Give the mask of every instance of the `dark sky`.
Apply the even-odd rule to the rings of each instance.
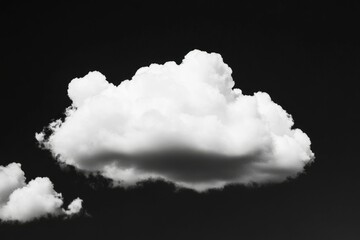
[[[360,3],[329,1],[314,6],[312,2],[276,1],[262,3],[258,1],[246,1],[230,5],[221,0],[187,4],[179,1],[161,3],[134,1],[109,5],[96,3],[76,4],[34,4],[29,2],[24,4],[14,3],[2,5],[0,12],[1,50],[1,151],[0,166],[14,161],[21,163],[28,179],[46,175],[51,179],[57,191],[63,193],[66,204],[79,195],[83,200],[86,213],[69,220],[57,219],[44,219],[25,224],[0,224],[0,239],[27,237],[54,239],[223,239],[349,240],[360,239],[360,190],[358,148],[358,134],[359,110],[356,99],[360,74]],[[248,94],[258,91],[268,92],[272,99],[293,115],[296,126],[307,133],[312,141],[312,149],[316,156],[315,162],[299,178],[284,183],[248,188],[241,186],[231,186],[201,194],[188,190],[176,190],[173,185],[162,182],[146,182],[133,189],[109,188],[106,180],[99,177],[88,178],[69,167],[62,169],[48,152],[38,148],[34,136],[38,132],[53,119],[59,118],[70,103],[66,93],[68,83],[75,77],[81,77],[93,70],[101,71],[111,83],[118,84],[123,80],[131,78],[139,67],[174,60],[179,63],[188,51],[195,49],[220,53],[232,69],[236,86]]]

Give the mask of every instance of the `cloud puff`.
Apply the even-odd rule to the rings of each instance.
[[[82,208],[82,204],[83,200],[79,198],[76,198],[76,199],[72,201],[69,205],[67,210],[65,210],[65,214],[70,215],[78,213]]]
[[[21,169],[20,164],[16,163],[12,163],[5,167],[4,166],[0,166],[0,205],[6,203],[9,197],[13,191],[26,185],[25,182],[25,175],[23,171]]]
[[[297,175],[314,156],[310,149],[310,138],[299,129],[293,129],[293,119],[282,107],[272,101],[268,93],[258,92],[251,96],[242,94],[241,89],[234,88],[234,82],[231,75],[232,71],[219,54],[195,50],[188,53],[180,65],[173,62],[168,62],[162,65],[156,64],[140,68],[130,80],[126,80],[117,86],[108,82],[100,72],[91,72],[82,78],[76,78],[71,81],[68,88],[68,94],[73,104],[67,109],[65,119],[52,122],[43,132],[35,134],[37,139],[43,147],[49,149],[58,160],[83,170],[97,172],[124,185],[129,185],[148,178],[162,178],[183,186],[199,190],[223,186],[228,183],[275,182]]]
[[[18,163],[12,163],[7,166],[0,166],[0,220],[9,221],[17,221],[24,222],[49,215],[69,215],[77,213],[81,210],[82,199],[76,199],[69,205],[68,210],[62,209],[63,201],[62,195],[56,192],[52,183],[49,178],[43,177],[38,177],[26,184],[24,172],[21,169],[21,165]]]

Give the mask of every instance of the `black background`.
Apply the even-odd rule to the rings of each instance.
[[[58,192],[62,192],[66,204],[79,195],[84,201],[84,212],[79,216],[66,220],[54,218],[38,220],[27,224],[0,223],[0,239],[32,238],[63,239],[275,239],[337,240],[359,239],[360,213],[358,139],[359,108],[356,99],[360,74],[360,46],[359,37],[360,3],[327,1],[323,3],[284,1],[246,1],[230,4],[223,1],[210,1],[187,3],[178,1],[156,2],[133,1],[114,5],[95,3],[78,4],[72,3],[36,4],[30,3],[9,3],[1,6],[0,22],[1,26],[1,74],[1,151],[0,166],[12,162],[20,162],[28,180],[40,176],[49,176]],[[142,183],[134,189],[109,188],[106,180],[99,177],[88,178],[69,167],[62,169],[47,151],[39,150],[33,136],[52,120],[62,117],[65,108],[71,104],[66,93],[68,83],[75,77],[81,77],[93,70],[101,71],[111,83],[117,84],[131,77],[139,67],[173,60],[179,63],[187,52],[196,48],[210,52],[218,52],[232,69],[236,86],[248,94],[258,91],[268,92],[272,99],[294,116],[296,126],[307,133],[312,141],[312,149],[316,156],[315,162],[298,179],[279,184],[255,187],[231,186],[201,194],[188,190],[176,190],[173,185],[159,181]]]

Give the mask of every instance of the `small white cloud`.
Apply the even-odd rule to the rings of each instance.
[[[50,150],[58,160],[84,170],[98,172],[105,176],[127,185],[152,177],[162,178],[174,182],[179,185],[199,190],[222,186],[228,183],[268,182],[281,181],[289,177],[296,176],[314,156],[310,148],[310,140],[306,134],[299,129],[293,129],[294,122],[291,116],[280,106],[272,101],[268,93],[258,92],[253,95],[244,95],[240,89],[233,88],[235,84],[231,75],[232,71],[219,54],[194,50],[187,54],[180,65],[170,61],[162,65],[154,64],[139,69],[131,80],[126,80],[117,86],[107,82],[105,76],[98,72],[90,72],[86,77],[73,79],[69,85],[68,94],[73,103],[67,110],[65,121],[58,120],[50,124],[51,135],[47,136],[43,133],[36,134],[41,145]]]
[[[10,195],[13,191],[26,185],[25,182],[25,177],[24,173],[21,169],[21,165],[17,163],[12,163],[5,167],[4,166],[0,166],[0,205],[8,201],[8,199]]]
[[[65,210],[65,214],[70,215],[71,215],[79,213],[82,208],[82,204],[83,200],[79,198],[76,198],[76,199],[72,201],[69,205],[67,210]]]
[[[35,137],[38,142],[40,142],[44,141],[45,135],[46,134],[42,132],[41,133],[37,133],[36,132]]]
[[[24,173],[21,169],[21,165],[17,163],[12,163],[7,166],[0,166],[0,198],[2,201],[0,204],[0,220],[9,221],[18,221],[23,222],[30,221],[34,219],[50,215],[60,215],[64,213],[69,214],[77,213],[81,208],[81,200],[77,199],[71,204],[69,206],[69,210],[62,209],[63,201],[62,195],[56,192],[52,183],[49,178],[43,177],[38,177],[27,184],[25,182],[25,177]],[[9,187],[5,188],[3,185],[8,184]]]

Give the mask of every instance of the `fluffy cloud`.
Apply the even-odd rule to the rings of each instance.
[[[76,198],[76,199],[72,201],[69,205],[67,210],[63,211],[66,213],[64,214],[70,215],[78,213],[82,208],[82,204],[83,200],[79,198]]]
[[[12,192],[18,188],[25,186],[25,176],[24,172],[20,169],[20,164],[14,163],[12,163],[5,167],[0,165],[0,205],[6,203],[8,199]]]
[[[17,163],[12,163],[7,166],[0,166],[0,220],[9,221],[17,221],[24,222],[49,215],[69,215],[77,213],[81,210],[82,199],[76,199],[69,205],[68,210],[62,209],[63,201],[62,195],[56,192],[52,183],[47,177],[38,177],[26,184],[24,172],[21,169],[21,165]]]
[[[71,81],[68,88],[68,95],[72,101],[72,105],[66,111],[65,119],[52,122],[43,132],[35,134],[37,139],[43,147],[49,149],[58,160],[83,170],[97,172],[123,185],[129,185],[148,178],[162,178],[183,186],[199,190],[223,186],[228,183],[275,182],[297,175],[314,156],[310,148],[310,139],[302,130],[292,128],[294,123],[292,117],[280,106],[272,101],[268,93],[258,92],[251,96],[242,94],[241,89],[234,88],[234,82],[231,75],[232,71],[219,54],[194,50],[187,54],[180,65],[170,61],[162,65],[154,64],[139,69],[132,78],[116,86],[108,82],[100,72],[91,72],[82,78],[76,78]]]

